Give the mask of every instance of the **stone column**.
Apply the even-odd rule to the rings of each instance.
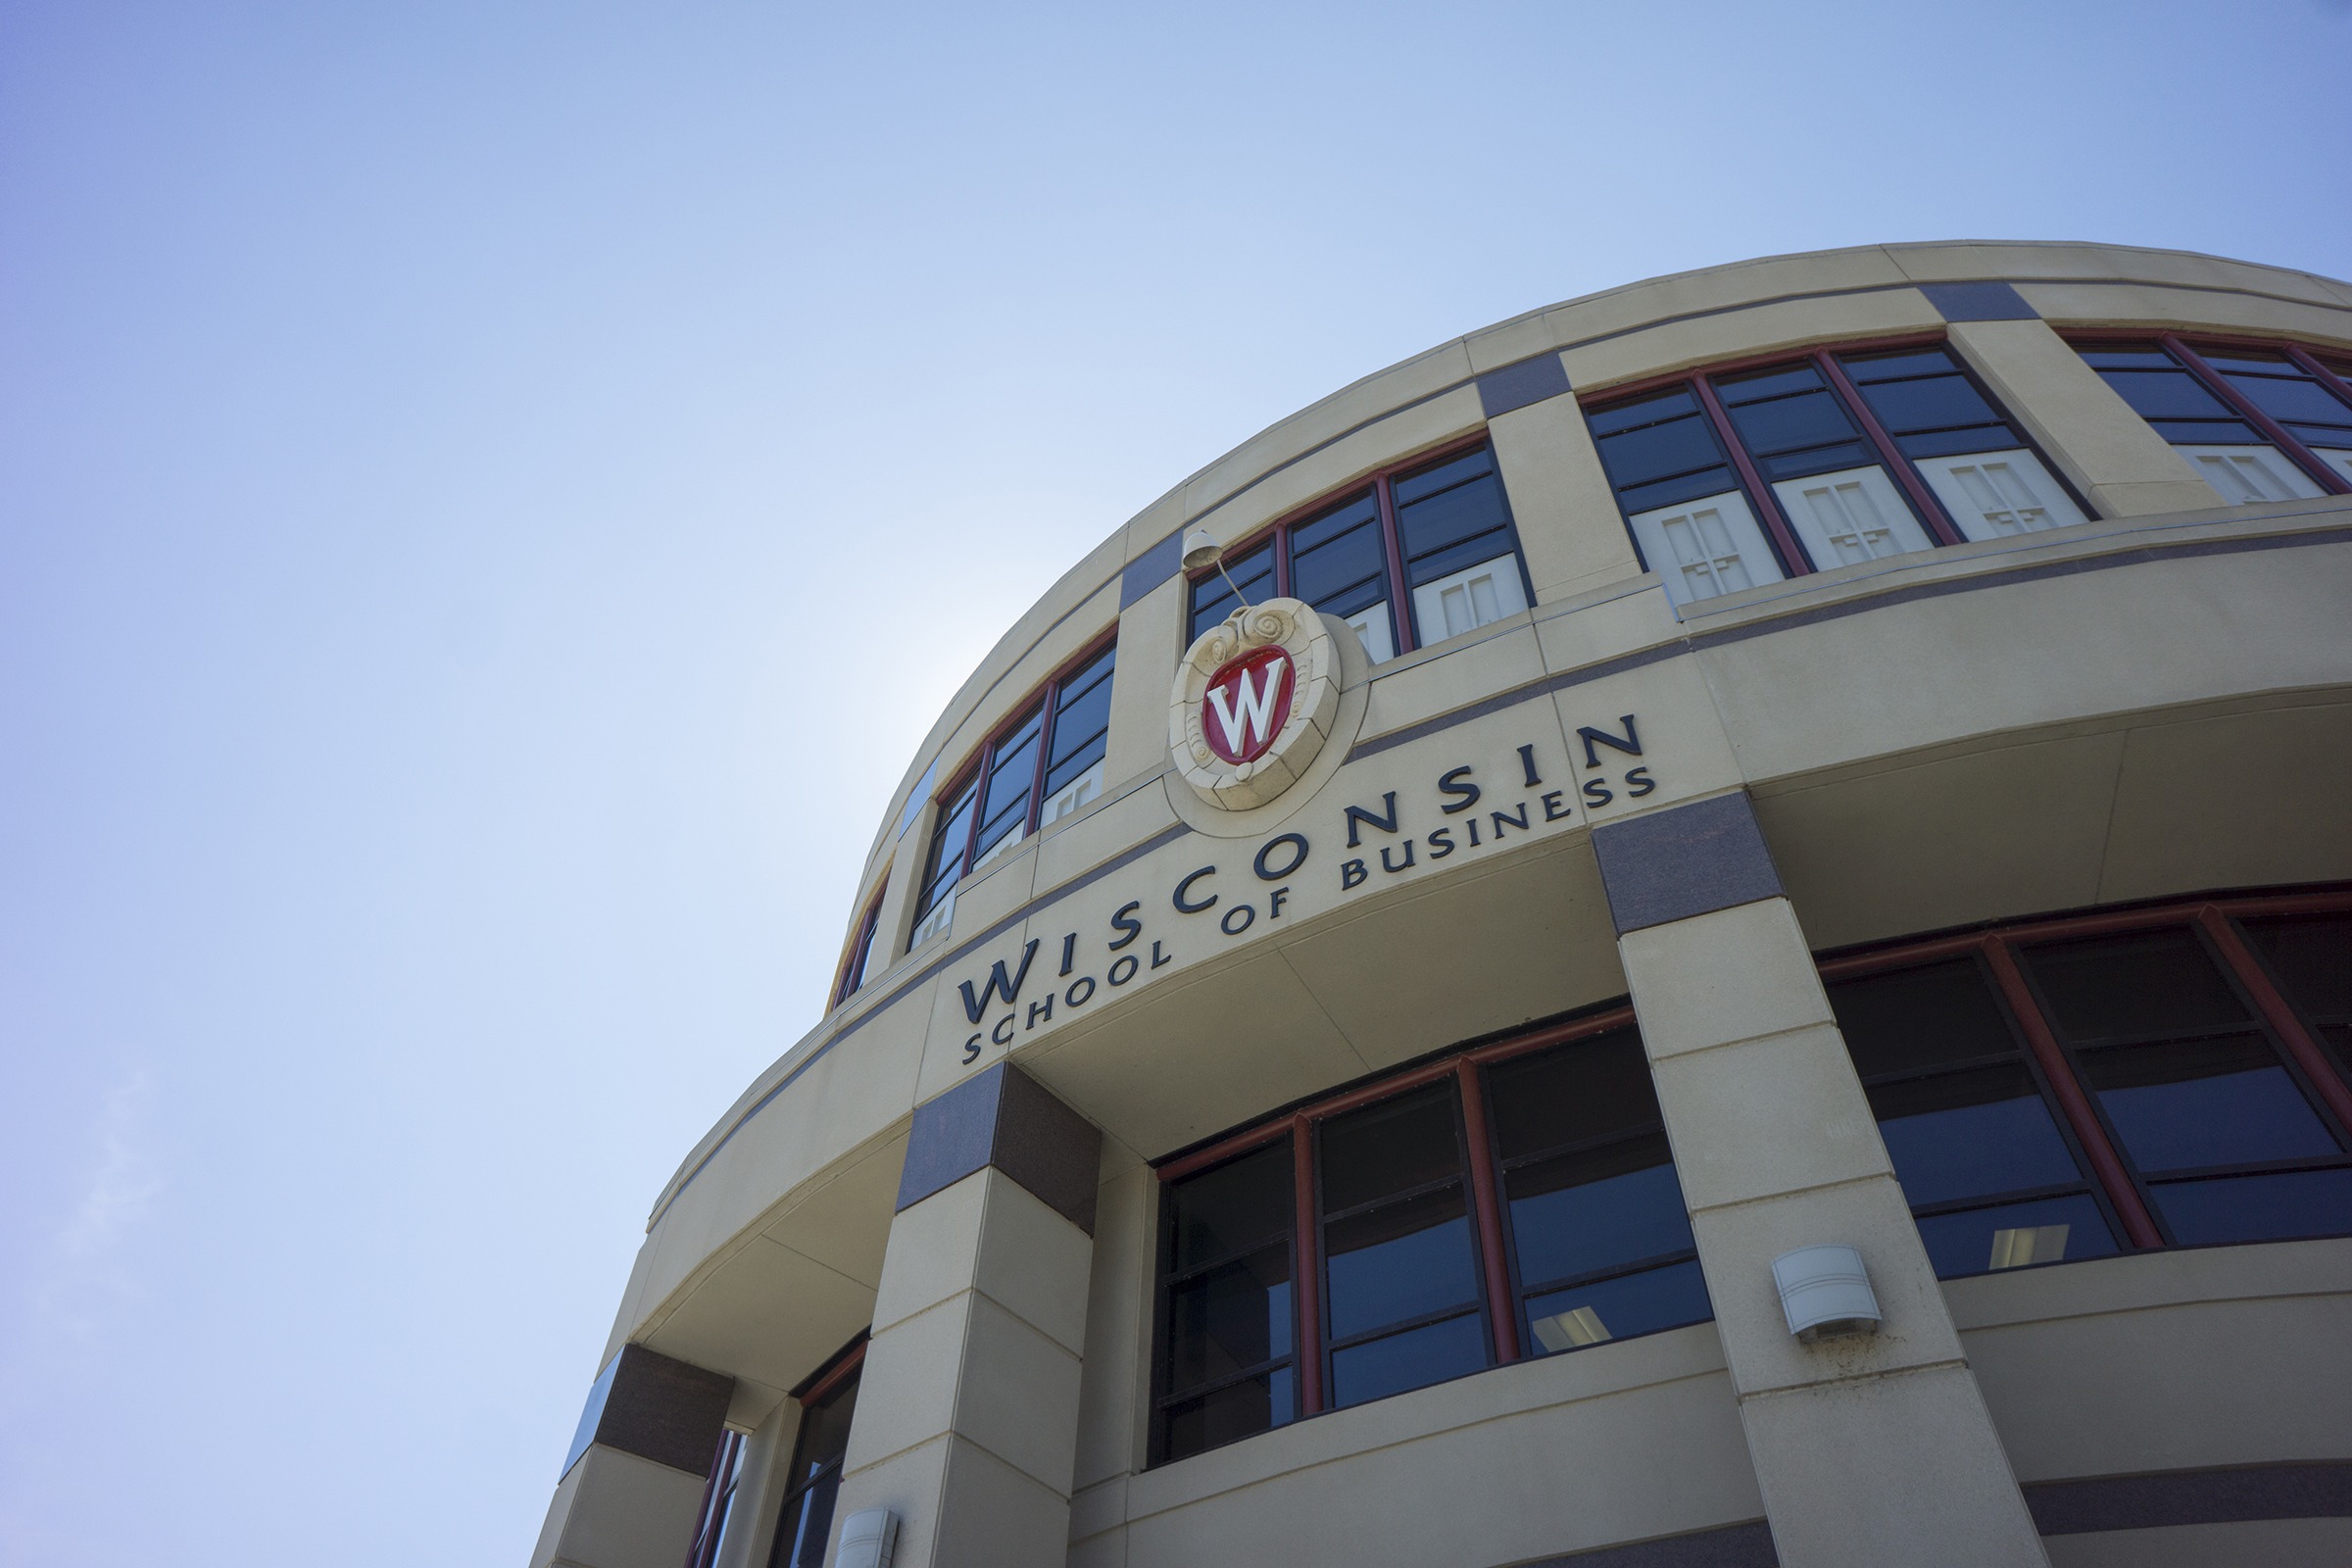
[[[1090,1124],[1017,1068],[1002,1061],[917,1109],[882,1273],[836,1513],[836,1549],[841,1521],[863,1508],[888,1507],[901,1517],[895,1568],[1035,1568],[1066,1557],[1100,1153],[1100,1136]]]
[[[1556,352],[1486,372],[1478,384],[1494,455],[1509,501],[1537,603],[1549,604],[1642,572],[1595,447]]]
[[[2224,501],[2154,429],[2041,319],[1952,320],[1949,341],[1985,381],[2010,414],[2027,426],[2050,458],[2104,515],[2121,517],[2216,508]]]
[[[533,1568],[677,1568],[687,1553],[735,1380],[629,1344],[607,1366],[592,1388],[568,1460],[530,1561]]]
[[[1593,842],[1760,1489],[1783,1568],[2044,1566],[2043,1550],[1954,1328],[1800,931],[1743,792],[1597,826]],[[1770,1266],[1775,1255],[1811,1244],[1843,1244],[1861,1251],[1884,1317],[1881,1332],[1803,1346],[1788,1332]]]

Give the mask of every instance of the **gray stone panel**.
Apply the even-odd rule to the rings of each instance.
[[[1988,281],[1922,283],[1920,289],[1946,321],[2038,319],[2038,314],[2008,282]]]
[[[1605,823],[1593,829],[1592,842],[1618,935],[1783,895],[1784,891],[1747,797],[1743,792],[1718,797],[1625,821]]]
[[[1498,368],[1477,378],[1483,412],[1488,419],[1571,391],[1571,385],[1558,353],[1547,353]]]
[[[1181,568],[1183,529],[1172,532],[1127,564],[1122,573],[1120,603],[1121,612],[1147,595]]]
[[[699,1476],[708,1475],[734,1389],[734,1380],[632,1344],[623,1347],[592,1442]]]
[[[2039,1484],[2023,1489],[2039,1533],[2049,1536],[2172,1526],[2289,1519],[2352,1517],[2352,1462],[2277,1464]]]
[[[916,1109],[896,1206],[900,1211],[991,1164],[1091,1236],[1094,1230],[1101,1139],[1095,1127],[1016,1067],[1001,1061]]]

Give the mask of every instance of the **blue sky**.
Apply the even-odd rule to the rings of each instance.
[[[819,1014],[859,862],[891,788],[960,675],[1062,568],[1172,483],[1272,420],[1371,370],[1500,317],[1645,276],[1771,253],[1908,238],[2075,238],[2195,249],[2352,273],[2343,84],[2352,11],[2321,0],[2190,4],[848,8],[762,3],[312,5],[21,0],[0,8],[0,1563],[520,1564],[534,1536],[653,1198],[693,1139]]]

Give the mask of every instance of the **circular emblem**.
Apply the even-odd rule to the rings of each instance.
[[[1332,729],[1339,703],[1339,661],[1336,647],[1318,612],[1299,601],[1285,598],[1239,610],[1196,640],[1180,664],[1171,698],[1170,746],[1178,770],[1199,796],[1226,809],[1240,810],[1273,802],[1303,775]]]
[[[1260,647],[1227,661],[1209,677],[1200,718],[1210,751],[1225,762],[1238,765],[1253,761],[1271,749],[1289,715],[1295,680],[1294,662],[1279,644]]]

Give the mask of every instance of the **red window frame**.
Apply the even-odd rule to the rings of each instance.
[[[1848,953],[1820,960],[1818,967],[1825,984],[1977,954],[1984,957],[1994,978],[2005,1008],[2021,1033],[2060,1113],[2090,1165],[2093,1183],[2122,1223],[2127,1250],[2167,1249],[2142,1184],[2132,1178],[2028,978],[2019,948],[2049,941],[2194,926],[2224,971],[2253,1004],[2257,1020],[2289,1056],[2342,1135],[2352,1133],[2352,1086],[2270,975],[2239,922],[2265,916],[2352,911],[2352,892],[2172,900],[2128,910],[2022,920],[1971,933]]]
[[[881,878],[882,886],[878,887],[854,932],[852,940],[838,968],[833,990],[833,1005],[837,1007],[848,1001],[861,987],[863,971],[869,960],[890,870],[886,867]]]
[[[956,800],[965,786],[983,778],[993,764],[999,744],[1018,730],[1033,709],[1040,713],[1039,755],[1020,834],[1022,838],[1037,832],[1052,750],[1055,708],[1063,683],[1116,645],[1117,629],[1115,624],[1067,661],[1009,709],[1007,717],[997,725],[931,801],[934,813]],[[970,874],[985,801],[976,801],[959,854],[962,863],[956,886]],[[919,922],[937,905],[923,906],[924,884],[937,875],[939,864],[932,859],[927,834],[915,895],[914,919]],[[936,817],[930,827],[936,832]]]
[[[2216,398],[2258,431],[2328,495],[2352,494],[2352,483],[2205,361],[2198,344],[2220,350],[2241,349],[2279,355],[2347,401],[2347,416],[2352,418],[2352,374],[2323,361],[2298,343],[2263,337],[2206,333],[2098,331],[2062,334],[2070,347],[2080,351],[2161,348]]]
[[[1221,552],[1229,561],[1273,541],[1274,594],[1286,597],[1292,592],[1292,529],[1312,520],[1369,488],[1374,496],[1382,539],[1396,658],[1425,647],[1412,605],[1393,490],[1396,481],[1492,444],[1491,434],[1482,428],[1479,432],[1396,462],[1357,481],[1326,493],[1240,538]],[[1503,496],[1512,552],[1529,605],[1536,603],[1516,523],[1496,459],[1495,477]],[[1203,582],[1219,578],[1216,564],[1186,572],[1184,612],[1188,645],[1194,612],[1194,590]]]
[[[1779,350],[1577,393],[1580,412],[1590,415],[1624,401],[1677,388],[1688,388],[1699,404],[1762,527],[1791,579],[1820,571],[1802,546],[1773,491],[1757,469],[1711,383],[1725,376],[1808,364],[1822,374],[1879,461],[1917,512],[1936,547],[1970,543],[1908,457],[1901,452],[1838,360],[1838,356],[1934,347],[1946,348],[1956,368],[2018,434],[2022,442],[2088,519],[2100,514],[2066,477],[2001,397],[1995,396],[1964,355],[1951,347],[1948,332],[1936,331],[1835,342],[1798,351]]]

